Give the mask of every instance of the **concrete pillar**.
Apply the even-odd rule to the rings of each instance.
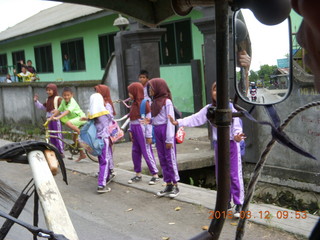
[[[138,76],[141,69],[146,69],[150,74],[150,78],[160,76],[160,65],[158,44],[161,38],[161,35],[166,31],[165,29],[151,28],[143,28],[143,26],[135,22],[130,24],[130,31],[119,31],[115,37],[115,51],[117,67],[119,98],[124,99],[128,97],[127,91],[127,87],[130,83],[138,81]],[[125,109],[121,107],[121,115],[125,114]]]
[[[212,8],[213,14],[209,17],[205,17],[201,19],[194,20],[193,22],[198,28],[204,36],[204,43],[203,47],[204,49],[203,53],[204,75],[205,86],[206,96],[206,103],[212,103],[211,92],[211,88],[212,84],[216,81],[216,30],[215,23],[214,8]]]

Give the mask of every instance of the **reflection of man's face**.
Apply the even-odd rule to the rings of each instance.
[[[214,101],[217,101],[217,97],[216,94],[217,96],[216,87],[213,87],[212,90],[212,97]]]
[[[308,0],[310,1],[302,0],[292,0],[292,6],[297,13],[304,17],[303,21],[298,32],[297,39],[299,43],[302,47],[306,49],[307,53],[305,56],[305,61],[307,65],[311,68],[313,73],[315,76],[315,85],[316,89],[320,92],[320,67],[319,69],[320,61],[320,22],[318,17],[320,10],[320,1],[316,0]]]

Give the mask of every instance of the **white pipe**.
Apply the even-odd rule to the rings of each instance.
[[[42,151],[31,151],[28,155],[29,164],[32,170],[34,180],[37,193],[38,193],[40,202],[44,213],[45,219],[48,229],[52,231],[57,234],[63,234],[67,238],[71,240],[77,240],[79,239],[71,221],[63,200],[49,167],[45,157]]]

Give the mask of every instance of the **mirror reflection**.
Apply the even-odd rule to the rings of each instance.
[[[280,24],[272,26],[268,26],[261,23],[256,19],[250,10],[243,9],[235,14],[234,23],[235,33],[236,71],[235,81],[237,93],[241,99],[252,104],[262,104],[260,105],[274,104],[282,101],[287,98],[291,90],[290,62],[291,56],[290,36],[289,20],[286,20]]]

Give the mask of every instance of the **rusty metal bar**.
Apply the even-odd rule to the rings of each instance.
[[[217,60],[216,64],[217,68],[217,77],[216,81],[217,85],[217,108],[216,117],[217,133],[218,137],[217,141],[218,147],[218,174],[217,178],[218,182],[217,187],[217,195],[215,211],[219,212],[222,216],[224,211],[226,214],[230,193],[230,135],[231,111],[229,108],[229,80],[228,75],[229,53],[229,19],[228,12],[229,6],[227,0],[216,0],[215,3],[216,29],[216,46]],[[219,239],[225,220],[225,218],[221,217],[212,220],[208,231],[213,237],[213,239]]]

